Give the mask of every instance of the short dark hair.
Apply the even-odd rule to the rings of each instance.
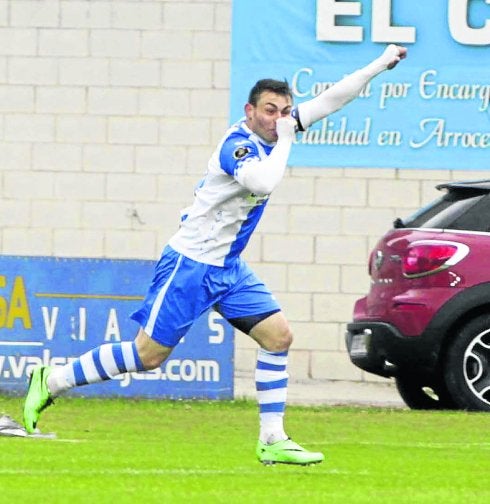
[[[262,93],[266,91],[272,92],[284,96],[289,96],[292,100],[293,96],[292,91],[287,81],[281,81],[273,79],[262,79],[257,81],[250,91],[248,101],[251,105],[256,106],[259,98]]]

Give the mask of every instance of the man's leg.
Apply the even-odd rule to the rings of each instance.
[[[172,348],[162,346],[150,338],[141,328],[134,341],[104,344],[84,354],[74,361],[59,367],[39,366],[34,369],[30,377],[29,386],[24,406],[24,424],[27,432],[32,433],[35,428],[41,412],[53,402],[53,398],[73,387],[109,380],[122,373],[143,371],[156,368],[170,355]]]
[[[304,465],[322,462],[324,458],[323,453],[309,452],[289,439],[284,429],[284,417],[286,402],[288,381],[287,364],[288,350],[292,341],[292,334],[287,321],[282,312],[277,312],[264,319],[252,328],[249,334],[259,345],[256,371],[255,375],[260,418],[260,430],[257,454],[259,460],[266,464],[270,464],[278,462]]]
[[[277,312],[263,320],[251,329],[250,336],[259,343],[255,376],[260,418],[260,432],[259,437],[260,441],[266,444],[270,444],[287,439],[283,425],[286,402],[288,381],[287,364],[288,350],[292,340],[292,335],[287,322],[282,312]]]

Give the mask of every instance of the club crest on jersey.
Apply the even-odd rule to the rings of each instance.
[[[251,148],[247,146],[238,146],[233,153],[233,157],[238,160],[241,159],[251,152]]]
[[[261,204],[263,203],[269,199],[269,195],[260,195],[260,196],[253,193],[252,193],[247,197],[247,201],[251,204],[256,206]]]

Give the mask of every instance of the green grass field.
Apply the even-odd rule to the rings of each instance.
[[[257,461],[254,453],[257,433],[257,407],[253,402],[239,401],[225,402],[76,399],[63,398],[44,413],[39,426],[45,432],[57,432],[56,440],[0,437],[0,503],[157,503],[264,503],[268,502],[311,503],[490,503],[489,473],[490,467],[489,415],[482,413],[448,412],[423,412],[369,408],[313,407],[288,407],[287,430],[297,442],[326,454],[326,461],[320,465],[304,467],[282,465],[264,466]],[[20,421],[22,399],[0,397],[0,411]]]

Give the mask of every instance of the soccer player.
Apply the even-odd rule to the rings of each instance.
[[[41,412],[59,395],[70,388],[111,379],[122,373],[150,370],[161,365],[198,317],[209,308],[214,308],[235,327],[247,334],[259,344],[255,378],[259,406],[260,428],[256,454],[262,463],[285,463],[305,465],[324,461],[324,454],[306,450],[288,437],[283,424],[288,383],[287,362],[292,335],[288,322],[277,301],[265,285],[240,257],[264,210],[271,194],[283,177],[296,131],[304,129],[342,107],[355,98],[369,81],[384,70],[393,68],[406,54],[406,48],[390,44],[379,58],[344,78],[316,97],[293,108],[292,93],[287,82],[268,79],[258,81],[251,90],[244,109],[245,115],[226,132],[210,159],[205,177],[196,189],[193,204],[182,212],[181,227],[169,241],[156,265],[155,275],[141,308],[131,316],[140,326],[134,341],[104,344],[84,354],[74,361],[60,367],[40,366],[33,369],[24,406],[24,425],[28,433],[34,432]]]

